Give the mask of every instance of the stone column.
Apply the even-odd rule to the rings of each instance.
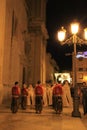
[[[4,53],[4,49],[5,35],[5,24],[6,10],[6,0],[0,0],[0,103],[1,105],[3,94],[3,61]]]
[[[39,79],[43,84],[45,82],[46,78],[45,69],[46,53],[46,41],[48,37],[45,27],[44,28],[43,24],[39,23],[32,23],[30,27],[29,28],[30,37],[31,45],[31,55],[32,53],[31,58],[32,56],[31,60],[32,58],[31,67],[32,65],[31,72],[31,77],[33,78],[31,78],[33,83],[36,84]]]

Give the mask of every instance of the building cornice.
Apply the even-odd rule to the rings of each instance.
[[[42,34],[46,40],[47,39],[49,38],[47,30],[44,23],[39,21],[37,22],[31,22],[31,24],[29,24],[29,30],[28,28],[29,33]]]

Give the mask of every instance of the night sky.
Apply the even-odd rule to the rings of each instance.
[[[61,0],[48,0],[46,12],[46,25],[49,36],[49,38],[47,44],[47,52],[50,52],[52,56],[52,57],[57,63],[61,71],[62,70],[71,70],[72,66],[72,56],[65,56],[65,54],[73,52],[73,45],[68,46],[68,45],[61,46],[57,39],[57,31],[62,27],[60,26],[64,26],[69,33],[70,25],[70,23],[75,20],[77,20],[81,25],[80,33],[83,33],[83,28],[87,27],[87,0],[69,0],[71,1],[65,0],[67,1]],[[77,51],[83,51],[83,50],[87,51],[87,45],[78,46],[77,44]],[[82,34],[79,35],[82,36]]]

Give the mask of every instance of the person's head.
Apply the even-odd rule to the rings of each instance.
[[[37,80],[37,84],[40,84],[41,83],[40,79],[38,82]]]
[[[86,82],[83,82],[83,86],[86,86]]]
[[[23,87],[24,88],[28,87],[27,86],[24,82]]]
[[[63,85],[65,84],[69,84],[68,80],[64,80]]]
[[[58,84],[61,84],[61,80],[58,80]]]
[[[15,83],[15,85],[18,85],[19,84],[17,80]]]
[[[28,88],[32,88],[33,87],[32,84],[29,84]]]
[[[65,80],[65,84],[69,84],[68,80]]]

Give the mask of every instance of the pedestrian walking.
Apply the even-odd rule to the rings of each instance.
[[[71,94],[70,87],[68,80],[65,80],[63,83],[62,87],[63,85],[62,90],[63,88],[63,97],[62,95],[63,101],[63,106],[66,107],[72,107],[72,103],[73,103]]]
[[[46,88],[47,98],[47,104],[48,106],[52,106],[52,88],[50,84],[47,84]]]
[[[35,107],[36,113],[41,113],[43,106],[43,89],[40,81],[38,81],[36,86],[35,87]]]
[[[47,91],[46,84],[42,84],[43,92],[43,105],[45,108],[48,104],[47,103]]]
[[[29,83],[28,90],[27,103],[27,105],[32,106],[36,105],[35,104],[35,102],[34,99],[35,101],[34,96],[34,89],[31,83],[30,85]]]
[[[20,97],[20,93],[21,93],[18,81],[16,81],[14,85],[15,86],[13,86],[11,91],[12,95],[11,108],[12,112],[15,113],[17,112],[20,102],[19,103],[20,99],[19,101]]]
[[[21,107],[22,109],[26,109],[27,105],[27,98],[28,94],[27,85],[24,83],[21,90]]]
[[[82,89],[81,87],[82,95],[82,99],[83,109],[84,115],[87,114],[87,87],[86,82],[83,82]]]
[[[62,97],[63,93],[62,88],[61,81],[58,81],[57,85],[56,83],[53,89],[53,108],[55,109],[56,113],[60,113],[59,114],[61,113],[63,108],[62,101]]]

